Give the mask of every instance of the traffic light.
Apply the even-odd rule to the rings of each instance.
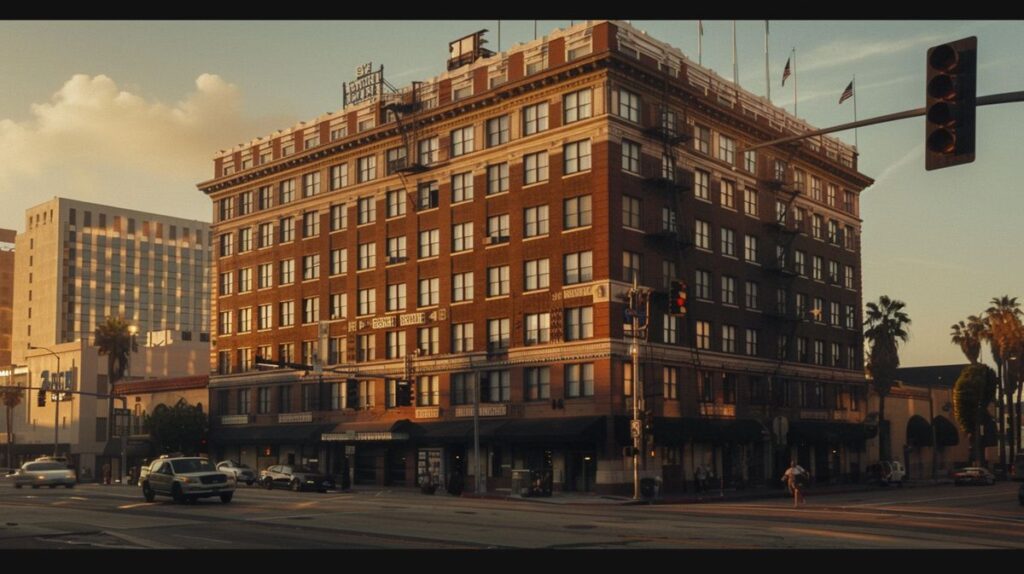
[[[973,36],[929,48],[927,55],[926,118],[926,170],[932,170],[973,162],[975,157],[976,78],[977,58],[977,37]]]
[[[346,379],[346,407],[350,409],[357,409],[359,406],[359,380],[352,378]]]
[[[400,380],[396,380],[396,406],[400,407],[412,405],[412,383],[408,380],[398,379]]]
[[[652,410],[646,410],[642,413],[644,429],[645,433],[651,433],[653,430],[654,419]]]
[[[37,403],[38,407],[42,408],[46,406],[46,391],[41,389],[38,393]]]
[[[686,283],[681,280],[673,280],[671,283],[671,288],[669,296],[669,314],[674,315],[685,315],[686,311],[686,301],[687,297],[686,290]]]

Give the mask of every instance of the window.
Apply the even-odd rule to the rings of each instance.
[[[563,125],[591,117],[591,109],[592,89],[585,89],[567,94],[563,97]]]
[[[539,152],[531,154],[524,155],[524,185],[528,185],[548,180],[548,156],[547,152]]]
[[[451,350],[453,353],[466,352],[471,352],[473,349],[473,323],[457,323],[452,325],[452,346]]]
[[[399,172],[407,167],[407,161],[408,153],[406,148],[404,145],[397,147],[386,150],[385,154],[386,158],[386,174],[389,175]]]
[[[733,257],[736,257],[735,240],[735,234],[734,230],[724,227],[720,228],[721,240],[721,251],[722,255]]]
[[[510,400],[510,371],[504,370],[502,371],[488,371],[481,379],[481,401],[493,403],[500,402],[505,402]]]
[[[400,263],[405,261],[407,257],[406,236],[398,236],[396,237],[389,237],[387,240],[387,250],[388,264]]]
[[[676,233],[678,232],[677,216],[675,210],[669,207],[662,207],[661,230],[665,232]]]
[[[722,352],[731,353],[736,353],[736,327],[731,325],[723,325],[722,330]]]
[[[679,369],[674,367],[663,367],[662,371],[663,391],[663,398],[677,400],[678,398],[679,374]]]
[[[279,205],[290,203],[294,198],[295,183],[294,179],[288,179],[280,182],[279,185]]]
[[[361,183],[367,182],[375,180],[377,175],[376,156],[374,155],[369,155],[357,159],[358,171],[358,181]]]
[[[317,211],[312,211],[303,213],[303,239],[318,236],[320,229],[320,219]]]
[[[303,197],[310,197],[319,194],[320,190],[320,172],[313,172],[302,175],[303,183]]]
[[[294,282],[294,259],[289,259],[287,260],[283,260],[279,262],[279,285],[286,285]]]
[[[435,406],[439,405],[439,398],[440,388],[438,375],[423,375],[417,377],[417,387],[416,398],[418,406]]]
[[[219,256],[223,257],[233,255],[233,246],[234,234],[229,232],[219,236]]]
[[[242,308],[238,310],[238,333],[243,333],[251,330],[252,322],[252,309],[248,307],[246,308]]]
[[[802,276],[806,276],[806,253],[800,250],[795,250],[794,255],[794,268],[797,273]]]
[[[697,383],[698,389],[698,400],[701,402],[713,403],[715,398],[714,393],[714,387],[713,383],[714,379],[714,374],[710,371],[698,371]]]
[[[748,329],[746,331],[746,354],[750,356],[757,356],[759,353],[759,331],[755,329]]]
[[[439,278],[434,278],[419,279],[419,289],[418,306],[421,307],[439,305]]]
[[[592,255],[592,251],[565,254],[563,260],[564,277],[563,284],[567,285],[591,281],[593,278]]]
[[[593,306],[573,308],[565,308],[564,317],[564,336],[566,341],[572,341],[592,338],[594,336],[593,327]]]
[[[220,273],[219,292],[219,296],[230,295],[233,291],[234,274],[231,272]]]
[[[721,279],[721,301],[723,304],[736,305],[735,286],[735,278],[723,275]]]
[[[583,171],[588,171],[591,166],[591,152],[590,139],[566,144],[563,147],[563,173],[566,175]]]
[[[695,296],[702,299],[709,300],[711,299],[710,291],[711,279],[711,274],[709,271],[701,270],[695,270]]]
[[[363,334],[356,336],[356,358],[357,362],[371,361],[375,360],[375,334]]]
[[[295,222],[293,216],[280,219],[279,224],[279,243],[285,243],[294,241],[295,237]]]
[[[617,115],[627,120],[638,124],[640,120],[640,99],[638,95],[620,87],[616,93],[618,97]]]
[[[745,151],[743,155],[744,155],[744,168],[747,172],[752,173],[756,173],[756,151]]]
[[[838,246],[841,242],[841,233],[839,229],[839,224],[837,221],[829,219],[828,224],[828,242]]]
[[[509,170],[508,163],[501,163],[499,164],[489,165],[487,169],[488,179],[487,194],[490,195],[509,191]]]
[[[374,288],[368,288],[358,290],[358,304],[357,315],[361,316],[374,314],[376,313],[375,306],[376,294]]]
[[[710,154],[710,129],[704,126],[694,125],[694,149],[705,154]]]
[[[758,258],[758,236],[746,235],[745,238],[745,259],[747,262],[756,263]]]
[[[246,227],[246,228],[239,229],[238,253],[243,253],[252,250],[252,228]]]
[[[281,327],[288,327],[294,325],[294,301],[285,301],[279,303],[279,323]]]
[[[855,251],[857,247],[857,239],[854,232],[854,227],[847,225],[844,228],[843,239],[844,245],[847,250]]]
[[[736,375],[729,373],[724,373],[722,376],[723,398],[723,403],[728,404],[736,404]]]
[[[669,344],[676,344],[678,341],[678,321],[677,317],[667,314],[662,315],[663,323],[663,342]]]
[[[471,301],[473,298],[473,272],[465,272],[463,273],[455,273],[452,277],[452,293],[451,302]]]
[[[320,257],[319,254],[305,255],[302,258],[303,280],[310,280],[319,278]]]
[[[344,202],[340,204],[332,205],[330,209],[331,229],[332,232],[347,228],[347,206]]]
[[[550,399],[550,367],[531,367],[525,369],[524,373],[525,387],[525,399],[531,401]]]
[[[819,365],[825,365],[824,354],[824,341],[818,340],[814,340],[814,364]]]
[[[230,335],[232,332],[232,311],[223,311],[219,313],[218,330],[218,335]]]
[[[502,214],[488,217],[487,224],[487,233],[490,244],[504,243],[508,241],[510,236],[509,214]]]
[[[631,284],[635,279],[637,283],[642,283],[641,268],[642,254],[623,250],[623,280]]]
[[[452,224],[452,253],[468,251],[473,249],[473,222],[468,222],[464,223]]]
[[[319,298],[317,297],[303,298],[303,323],[305,324],[314,323],[319,321]]]
[[[402,216],[406,214],[406,194],[404,190],[391,190],[386,193],[387,215],[388,218]]]
[[[827,186],[827,205],[831,207],[836,207],[837,195],[837,185],[829,183]]]
[[[273,242],[273,224],[270,222],[258,224],[257,245],[260,248],[270,247]]]
[[[488,282],[487,297],[499,296],[508,295],[510,282],[509,275],[509,266],[490,267],[488,269]]]
[[[678,277],[676,265],[674,261],[664,260],[662,262],[662,288],[668,290],[671,286],[671,282]]]
[[[363,243],[358,245],[359,255],[357,265],[357,269],[360,270],[371,269],[375,267],[376,255],[376,244],[372,242],[368,243]]]
[[[719,139],[718,158],[719,159],[726,162],[731,165],[735,165],[735,141],[734,139],[723,134],[719,134],[718,141]]]
[[[548,205],[541,205],[524,209],[524,238],[547,235],[549,231]]]
[[[539,313],[537,314],[525,314],[525,336],[524,345],[528,346],[550,342],[550,313]]]
[[[623,139],[621,147],[621,166],[623,171],[636,174],[640,174],[640,145],[636,143]]]
[[[239,215],[246,215],[252,213],[253,203],[253,191],[242,192],[238,197],[239,209]]]
[[[696,341],[698,349],[706,350],[710,349],[710,345],[711,327],[709,322],[705,321],[698,321],[696,323]]]
[[[262,210],[269,209],[272,205],[272,201],[273,191],[272,186],[260,186],[258,200],[258,209]]]
[[[695,243],[698,248],[702,248],[707,250],[711,250],[710,243],[710,227],[709,223],[698,219],[699,220],[695,220],[694,228],[695,236]]]
[[[592,214],[591,207],[591,195],[584,195],[564,200],[563,205],[564,218],[563,229],[569,229],[590,226]]]
[[[723,208],[731,209],[735,210],[735,186],[734,182],[726,180],[721,180],[720,202]]]
[[[439,340],[439,327],[425,327],[417,329],[417,347],[423,355],[432,355],[440,353]]]
[[[812,256],[812,275],[813,279],[820,281],[823,279],[822,260],[821,256]]]
[[[632,363],[628,362],[622,362],[623,370],[623,396],[628,397],[632,396],[633,386],[633,374]]]
[[[331,250],[330,275],[339,275],[347,272],[347,248],[343,248],[339,249],[335,249]]]
[[[439,207],[439,189],[436,181],[420,183],[417,187],[417,209],[421,211]]]
[[[330,295],[330,305],[329,316],[331,320],[348,318],[347,309],[347,293],[334,293]],[[332,364],[338,362],[332,360]]]
[[[709,189],[710,175],[709,173],[698,169],[699,170],[694,170],[694,191],[695,197],[706,201],[710,201],[710,193]]]
[[[510,122],[509,115],[504,115],[499,117],[487,120],[486,126],[487,132],[487,143],[488,147],[492,147],[506,143],[510,140]]]
[[[457,203],[472,200],[474,195],[473,182],[473,175],[470,171],[453,175],[451,179],[452,203]]]
[[[435,257],[439,255],[439,230],[436,229],[421,231],[419,234],[419,245],[418,254],[419,258]]]
[[[439,137],[433,137],[418,141],[418,164],[425,166],[433,165],[439,161]]]
[[[510,340],[510,321],[507,317],[500,319],[487,319],[488,337],[488,350],[508,349]]]
[[[252,290],[252,268],[239,269],[238,284],[238,289],[239,293],[247,292]]]
[[[405,283],[387,284],[387,290],[386,311],[397,311],[406,309],[407,297]]]
[[[257,413],[262,414],[270,413],[270,387],[260,387],[258,390],[258,398]]]
[[[661,177],[666,180],[675,181],[675,176],[676,172],[674,159],[671,155],[663,153],[662,155],[661,168]]]
[[[566,396],[571,398],[576,397],[585,397],[594,395],[594,367],[593,363],[583,363],[581,364],[573,364],[565,366],[565,388]]]
[[[454,130],[450,133],[451,141],[451,150],[450,157],[457,157],[474,151],[474,130],[472,125]]]
[[[848,289],[854,289],[854,270],[853,266],[846,265],[843,269],[844,271],[844,279],[843,277],[844,286]]]
[[[751,281],[747,281],[745,284],[745,301],[747,309],[755,310],[759,308],[759,288],[758,283]]]
[[[641,229],[641,200],[637,198],[627,195],[623,195],[622,200],[622,214],[623,226],[639,230]]]
[[[262,289],[272,287],[273,263],[266,263],[258,265],[257,278],[257,288]]]
[[[841,344],[833,342],[830,346],[830,365],[836,367],[840,367],[842,364],[842,359]]]
[[[451,398],[451,405],[468,404],[473,403],[473,391],[475,387],[474,383],[475,373],[454,373],[450,375]]]
[[[331,166],[330,173],[331,180],[330,185],[331,190],[336,190],[348,185],[348,163]]]
[[[250,389],[244,388],[238,390],[238,414],[244,415],[249,414],[250,406]]]
[[[745,214],[755,217],[758,217],[758,193],[756,189],[748,187],[744,189],[744,210]]]
[[[548,106],[547,102],[542,102],[537,104],[525,107],[522,114],[523,122],[523,135],[528,136],[548,129]]]
[[[840,283],[839,262],[830,260],[828,263],[829,269],[829,282],[836,284]]]
[[[822,202],[822,181],[818,177],[812,176],[811,179],[811,198],[818,202]]]
[[[846,305],[845,324],[848,329],[856,329],[856,320],[855,309],[854,305]]]
[[[545,258],[544,259],[532,260],[524,262],[524,291],[530,291],[541,289],[545,289],[549,287],[549,259]]]
[[[840,303],[834,301],[830,302],[829,311],[829,321],[830,325],[835,326],[840,326],[841,322],[840,309]]]

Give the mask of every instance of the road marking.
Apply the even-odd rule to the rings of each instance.
[[[202,537],[191,536],[176,534],[171,534],[171,536],[182,538],[187,538],[189,539],[202,540],[222,544],[232,544],[232,542],[228,541]]]
[[[73,499],[72,500],[86,501],[90,500],[88,498],[84,497],[73,496],[69,498]]]
[[[140,503],[121,505],[116,508],[120,509],[128,509],[146,506],[156,503],[142,502]]]
[[[797,534],[805,534],[822,537],[865,541],[897,543],[891,536],[884,536],[850,532],[827,531],[809,528],[777,527],[771,530],[789,532]]]
[[[181,548],[141,538],[117,531],[105,530],[104,533],[111,536],[139,546],[156,549],[179,549]]]

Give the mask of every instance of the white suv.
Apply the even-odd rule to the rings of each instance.
[[[157,494],[169,496],[179,503],[192,502],[201,497],[219,496],[223,503],[229,503],[232,499],[236,484],[234,477],[216,470],[207,459],[196,457],[179,457],[175,458],[159,458],[150,465],[149,473],[142,479],[142,491],[146,501],[152,502]]]

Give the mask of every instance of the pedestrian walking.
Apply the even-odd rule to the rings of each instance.
[[[700,493],[706,492],[707,488],[707,472],[703,464],[697,466],[695,477],[696,475],[696,484],[697,492]]]
[[[102,468],[103,478],[103,484],[107,485],[111,485],[111,467],[109,463],[104,463]]]
[[[793,459],[789,468],[785,472],[781,479],[786,483],[787,487],[794,497],[794,508],[799,506],[805,504],[803,490],[808,478],[808,474],[806,470],[797,463],[795,459]]]

